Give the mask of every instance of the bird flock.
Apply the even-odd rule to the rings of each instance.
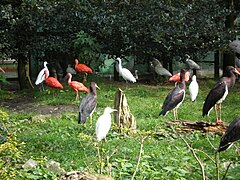
[[[190,56],[186,55],[187,57],[185,64],[187,70],[181,69],[179,73],[173,75],[165,69],[159,61],[155,58],[150,64],[151,68],[159,75],[170,76],[169,81],[173,81],[176,82],[175,86],[167,95],[163,103],[162,108],[159,114],[160,115],[166,116],[171,109],[173,112],[174,120],[178,120],[178,115],[177,111],[185,99],[186,93],[186,82],[189,81],[193,69],[199,70],[200,66],[192,60],[191,61]],[[84,64],[79,64],[77,59],[75,59],[75,70],[68,64],[67,74],[64,79],[68,79],[68,84],[76,93],[76,100],[79,99],[78,92],[85,92],[88,94],[80,100],[79,108],[78,123],[80,124],[85,123],[88,117],[90,117],[90,124],[92,124],[92,117],[97,105],[97,88],[100,89],[95,82],[90,82],[89,90],[83,83],[76,81],[72,81],[72,74],[76,74],[76,72],[84,74],[84,81],[87,81],[87,75],[93,73],[92,69]],[[216,112],[216,124],[222,124],[224,123],[221,118],[221,105],[227,96],[230,89],[234,86],[236,79],[235,74],[240,74],[238,70],[232,66],[227,66],[226,72],[225,76],[220,79],[209,92],[204,102],[202,110],[202,116],[209,115],[211,110],[214,108]],[[240,117],[238,117],[229,125],[227,131],[221,139],[219,147],[217,151],[220,152],[229,148],[236,141],[240,138]],[[95,128],[97,141],[100,141],[105,138],[111,127],[111,113],[116,111],[118,111],[109,107],[106,107],[103,114],[98,119]],[[44,67],[38,74],[35,84],[38,85],[45,82],[47,86],[54,88],[63,88],[62,84],[54,77],[49,77],[49,71],[47,67],[48,62],[44,62]],[[117,72],[118,70],[120,76],[128,83],[129,82],[135,83],[137,80],[128,68],[123,68],[121,58],[117,57],[115,61]],[[199,90],[199,86],[197,80],[196,75],[192,75],[192,80],[189,86],[190,97],[192,102],[196,101]]]

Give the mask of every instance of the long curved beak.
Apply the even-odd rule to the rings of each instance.
[[[240,75],[240,72],[235,68],[234,67],[234,72],[239,75]]]
[[[95,87],[99,89],[100,90],[99,86],[95,83]]]

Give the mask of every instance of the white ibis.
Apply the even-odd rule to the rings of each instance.
[[[90,92],[84,97],[80,103],[79,107],[79,111],[78,122],[79,124],[84,123],[85,123],[88,116],[90,116],[90,123],[92,123],[92,115],[96,108],[97,102],[97,95],[96,88],[99,88],[96,83],[92,82],[90,84]]]
[[[111,127],[111,113],[115,111],[118,111],[109,107],[106,107],[103,114],[99,117],[96,123],[96,127],[95,129],[96,133],[97,141],[100,141],[105,138]]]
[[[71,88],[76,92],[76,100],[77,100],[79,96],[78,93],[79,92],[89,92],[89,89],[83,84],[77,81],[72,81],[72,74],[70,73],[68,73],[64,79],[68,78],[68,83]]]
[[[135,83],[136,81],[135,77],[133,75],[127,68],[123,68],[122,66],[121,59],[119,57],[116,59],[116,63],[118,64],[119,73],[123,78],[125,80],[127,81],[125,82],[129,81]]]
[[[174,120],[178,119],[177,110],[179,108],[183,101],[185,97],[185,87],[186,87],[184,78],[185,74],[185,71],[182,69],[181,68],[180,75],[180,83],[174,88],[170,91],[165,100],[162,107],[162,110],[159,115],[163,115],[164,116],[171,110],[173,110]]]
[[[36,85],[38,85],[44,81],[45,80],[45,71],[48,71],[46,73],[49,74],[49,71],[47,65],[48,64],[47,61],[44,61],[44,67],[39,73],[35,82]]]
[[[196,79],[196,75],[193,75],[192,78],[192,80],[189,86],[190,97],[192,102],[195,101],[199,91],[199,86]]]
[[[185,62],[187,69],[189,69],[194,70],[192,69],[199,70],[200,68],[200,67],[196,62],[189,58],[191,57],[187,54],[186,55],[187,58]]]
[[[74,68],[73,69],[69,63],[68,66],[66,70],[67,73],[71,73],[72,75],[76,75],[76,72]]]
[[[233,66],[227,66],[226,69],[226,76],[221,78],[210,91],[207,96],[203,106],[202,112],[203,118],[205,115],[209,115],[210,112],[213,107],[215,108],[216,112],[216,123],[223,123],[223,121],[221,119],[221,105],[227,96],[229,91],[229,89],[233,87],[235,83],[236,77],[234,73],[240,74]],[[219,112],[216,111],[218,110]]]
[[[232,146],[234,142],[238,141],[240,138],[240,117],[237,118],[231,122],[226,131],[224,135],[222,136],[219,147],[217,151],[220,152],[226,150]]]

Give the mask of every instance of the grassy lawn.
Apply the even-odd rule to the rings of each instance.
[[[213,133],[204,133],[196,131],[189,133],[179,132],[180,127],[174,126],[170,126],[166,123],[173,121],[173,114],[171,111],[166,117],[158,116],[165,98],[168,93],[174,86],[174,84],[161,84],[154,86],[146,85],[137,83],[133,84],[128,84],[127,90],[125,84],[123,83],[105,81],[96,77],[91,80],[96,82],[101,89],[97,91],[98,95],[98,103],[97,110],[93,115],[93,124],[91,127],[89,118],[85,125],[81,125],[77,124],[78,111],[64,112],[61,117],[34,118],[35,114],[31,113],[12,113],[4,108],[9,114],[6,125],[9,130],[17,133],[18,141],[26,143],[23,150],[23,162],[30,158],[37,159],[43,157],[49,160],[51,159],[59,162],[66,171],[77,170],[84,171],[95,174],[100,172],[99,161],[97,148],[99,148],[102,155],[102,161],[103,165],[102,174],[109,174],[115,179],[131,179],[137,165],[140,151],[141,141],[144,138],[141,156],[135,179],[202,179],[202,173],[198,162],[194,157],[190,149],[187,145],[191,146],[204,167],[206,177],[209,179],[216,179],[215,154],[214,148],[218,147],[221,136]],[[130,109],[137,122],[137,133],[119,133],[116,126],[113,125],[107,137],[107,142],[103,142],[97,143],[95,136],[95,124],[98,118],[103,112],[104,108],[107,106],[113,107],[115,93],[119,87],[123,90],[126,95]],[[185,99],[182,105],[179,109],[179,119],[184,120],[197,121],[201,120],[211,122],[215,121],[215,111],[211,112],[209,117],[202,117],[202,105],[211,87],[212,88],[216,81],[212,80],[199,80],[200,91],[195,103],[191,103],[188,90]],[[75,100],[75,93],[67,86],[55,95],[51,94],[48,90],[43,92],[36,88],[32,91],[16,92],[14,95],[7,92],[1,91],[2,97],[6,98],[24,96],[34,97],[36,104],[44,105],[74,104],[77,106],[80,102]],[[227,163],[232,163],[226,176],[227,179],[234,179],[238,178],[240,174],[239,155],[238,144],[220,154],[220,177],[223,177],[226,170]],[[240,83],[238,82],[225,100],[222,106],[222,119],[228,123],[240,115]],[[81,93],[81,98],[86,94]]]

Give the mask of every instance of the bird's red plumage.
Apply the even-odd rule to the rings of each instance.
[[[178,73],[169,78],[169,81],[178,82],[180,81],[180,73]],[[188,82],[190,78],[190,73],[188,72],[186,72],[184,78],[185,82]]]
[[[69,85],[74,91],[79,92],[89,92],[89,89],[81,83],[76,81],[72,81],[68,83]]]
[[[84,64],[78,64],[78,60],[76,58],[75,61],[75,69],[77,72],[85,74],[85,73],[90,74],[94,73],[93,72],[91,68]]]
[[[53,77],[47,77],[45,80],[46,85],[53,88],[63,88],[62,84],[55,78]]]

